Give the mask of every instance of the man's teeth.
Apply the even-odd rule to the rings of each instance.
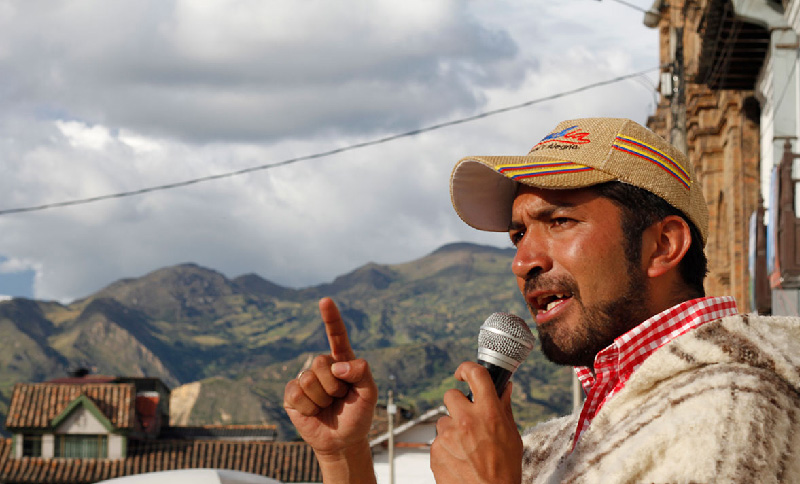
[[[562,299],[558,299],[553,301],[548,304],[547,305],[545,310],[548,311],[555,307],[563,301]]]
[[[558,305],[564,302],[564,299],[568,296],[565,294],[555,294],[553,299],[548,302],[545,307],[545,311],[549,311],[554,308]]]

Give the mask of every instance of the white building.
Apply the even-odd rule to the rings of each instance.
[[[440,416],[448,415],[445,406],[439,406],[393,429],[394,443],[394,484],[436,484],[430,467],[430,447],[436,435],[435,425]],[[373,454],[374,466],[378,484],[390,484],[389,439],[388,432],[370,442]]]

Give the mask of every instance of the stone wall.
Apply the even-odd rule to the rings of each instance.
[[[707,295],[734,295],[741,311],[749,311],[747,249],[749,216],[758,206],[759,176],[759,141],[758,108],[752,91],[730,90],[713,90],[705,85],[691,82],[699,63],[701,41],[698,33],[705,11],[711,5],[706,1],[674,1],[663,11],[660,26],[660,65],[665,66],[672,62],[671,33],[674,27],[683,27],[683,47],[685,78],[685,102],[687,153],[702,185],[708,206],[710,218],[709,236],[706,248],[710,271],[706,283]],[[657,110],[647,123],[651,129],[668,139],[676,120],[669,99],[662,99]],[[666,66],[662,72],[670,72]]]

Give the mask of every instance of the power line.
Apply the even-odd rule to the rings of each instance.
[[[454,120],[428,126],[406,132],[334,149],[284,160],[276,163],[259,165],[229,172],[212,175],[171,183],[143,188],[135,190],[103,195],[92,197],[32,206],[0,210],[0,216],[4,215],[40,211],[55,208],[85,204],[105,200],[135,196],[147,193],[177,188],[240,175],[244,174],[326,157],[345,152],[385,143],[403,138],[410,137],[452,126],[467,123],[499,114],[528,107],[540,103],[576,94],[591,89],[611,84],[646,74],[661,68],[656,67],[633,73],[598,82],[552,95]]]
[[[644,13],[647,13],[648,11],[640,7],[630,3],[623,0],[612,0],[618,3],[626,6]]]

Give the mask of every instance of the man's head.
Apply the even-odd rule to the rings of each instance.
[[[453,204],[460,217],[471,226],[484,230],[508,231],[517,249],[513,268],[518,284],[536,320],[544,351],[555,362],[590,365],[595,353],[632,327],[675,302],[703,295],[702,282],[705,275],[705,259],[702,249],[706,238],[708,214],[701,190],[685,157],[661,138],[632,121],[617,119],[587,119],[563,122],[525,156],[466,157],[456,165],[450,182]]]

